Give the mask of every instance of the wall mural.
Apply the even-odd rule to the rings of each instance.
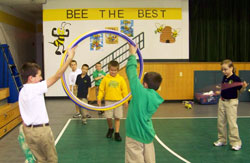
[[[163,24],[156,23],[155,25],[156,27],[155,34],[160,33],[160,42],[165,43],[175,43],[176,41],[176,39],[180,32],[180,29],[175,29],[170,26],[167,26]]]
[[[60,55],[65,52],[64,41],[65,41],[65,37],[69,37],[69,29],[66,29],[65,26],[67,25],[71,25],[70,23],[62,22],[60,27],[57,28],[53,28],[52,31],[52,35],[53,37],[57,37],[58,38],[54,41],[52,42],[48,42],[50,43],[57,47],[56,51],[55,52],[56,55]],[[62,47],[61,51],[60,52],[60,47]]]

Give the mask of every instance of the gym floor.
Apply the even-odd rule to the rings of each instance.
[[[238,122],[240,134],[243,144],[241,151],[232,151],[229,145],[222,147],[213,147],[212,144],[217,138],[217,129],[216,125],[217,121],[217,105],[203,105],[195,104],[192,110],[187,110],[181,102],[167,102],[162,104],[153,117],[154,127],[159,138],[170,148],[182,157],[193,163],[207,162],[211,163],[232,162],[250,162],[249,154],[250,148],[247,144],[250,144],[250,131],[248,125],[250,122],[250,117],[249,102],[240,102],[238,109]],[[125,135],[124,120],[121,121],[121,135],[124,141],[118,142],[104,138],[108,128],[107,127],[106,121],[95,112],[89,111],[93,118],[88,119],[88,125],[82,125],[80,119],[73,119],[72,116],[75,111],[73,102],[66,98],[46,98],[46,104],[50,120],[50,124],[57,143],[56,146],[60,163],[81,162],[95,163],[102,162],[109,162],[120,163],[124,162],[124,143]],[[25,158],[17,140],[18,132],[18,126],[0,140],[0,163],[15,163],[24,162]],[[156,141],[154,141],[156,153],[156,159],[157,163],[162,163],[169,162],[174,163],[182,162],[164,148]],[[126,108],[124,112],[124,117],[126,117]]]

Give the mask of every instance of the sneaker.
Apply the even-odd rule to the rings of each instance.
[[[113,127],[112,129],[109,129],[107,134],[106,137],[108,138],[112,138],[112,135],[114,131]]]
[[[115,140],[118,141],[122,141],[122,138],[121,138],[119,133],[115,133]]]
[[[98,111],[98,115],[103,115],[104,111]]]
[[[86,120],[82,120],[82,124],[86,125],[87,123],[87,121]]]
[[[232,150],[237,151],[239,151],[241,148],[241,146],[237,145],[233,146],[232,145]]]
[[[224,146],[227,144],[225,143],[223,143],[219,141],[215,142],[212,144],[217,147]]]
[[[86,115],[87,118],[91,118],[91,115]]]
[[[81,114],[79,113],[75,113],[77,114],[73,115],[73,118],[80,118],[81,116]]]

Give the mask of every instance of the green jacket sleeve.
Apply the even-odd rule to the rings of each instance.
[[[129,82],[130,87],[132,94],[134,90],[135,92],[136,87],[140,86],[138,87],[141,87],[142,86],[138,77],[137,72],[137,64],[136,57],[134,55],[130,55],[132,56],[129,56],[126,68],[126,71]]]

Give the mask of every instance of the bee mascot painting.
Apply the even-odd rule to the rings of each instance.
[[[55,52],[56,55],[60,55],[65,52],[64,47],[64,45],[65,37],[69,37],[69,30],[67,29],[65,29],[65,27],[67,24],[71,25],[70,23],[62,22],[61,25],[61,27],[57,28],[53,28],[52,31],[52,36],[57,37],[57,39],[53,42],[48,42],[50,43],[57,47],[56,51]],[[62,49],[60,52],[59,49],[62,45]]]

